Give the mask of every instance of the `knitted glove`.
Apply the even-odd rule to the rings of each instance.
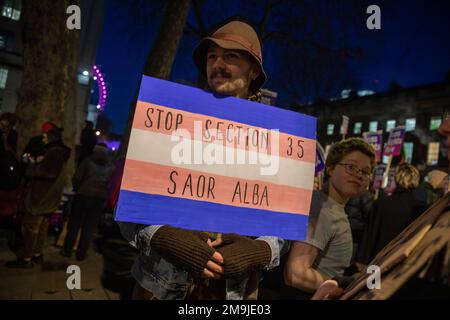
[[[265,241],[259,240],[255,240],[236,234],[224,234],[222,237],[223,242],[221,247],[217,251],[221,253],[224,259],[224,278],[230,278],[237,277],[249,272],[256,270],[261,269],[269,264],[271,260],[271,248]]]
[[[181,267],[195,277],[200,277],[207,263],[215,252],[216,251],[207,244],[208,235],[202,232],[182,229],[173,227],[168,225],[164,225],[158,229],[152,237],[150,246],[156,250],[160,255],[176,265]]]

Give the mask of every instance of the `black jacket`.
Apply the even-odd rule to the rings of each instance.
[[[369,221],[365,229],[359,249],[355,259],[359,262],[367,264],[375,257],[377,253],[399,234],[427,208],[416,198],[414,190],[398,188],[391,196],[387,196],[384,192],[380,192],[380,196],[375,203],[373,212],[369,217]]]

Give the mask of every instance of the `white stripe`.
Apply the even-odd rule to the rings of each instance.
[[[279,163],[278,173],[274,175],[262,175],[260,169],[269,165],[255,164],[175,164],[171,158],[172,148],[181,142],[171,141],[171,135],[137,129],[132,129],[127,155],[128,159],[198,171],[202,172],[230,177],[235,177],[248,180],[256,180],[268,182],[280,185],[284,185],[311,190],[313,189],[313,184],[315,164],[276,156],[269,156],[273,159],[278,157]],[[239,151],[244,153],[247,160],[251,157],[259,154],[254,151]],[[224,147],[224,152],[233,152],[237,153],[236,149],[228,147]],[[198,144],[202,144],[203,150],[211,143],[195,141]],[[184,140],[190,142],[193,140]],[[192,150],[192,158],[194,157]]]

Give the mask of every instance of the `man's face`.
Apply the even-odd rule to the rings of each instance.
[[[255,80],[261,72],[258,64],[254,62],[250,56],[245,51],[224,49],[214,44],[211,44],[207,51],[207,66],[206,70],[208,83],[211,90],[223,95],[232,96],[242,98],[247,98],[249,94],[249,88],[251,81]]]

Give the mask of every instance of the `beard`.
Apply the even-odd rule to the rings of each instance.
[[[223,81],[216,82],[214,78],[216,76],[214,75],[208,79],[208,83],[210,88],[214,91],[222,95],[238,97],[242,98],[246,98],[248,95],[250,81],[249,76],[245,77],[241,77],[236,79],[232,79],[232,76],[228,77],[224,74],[221,74]]]

